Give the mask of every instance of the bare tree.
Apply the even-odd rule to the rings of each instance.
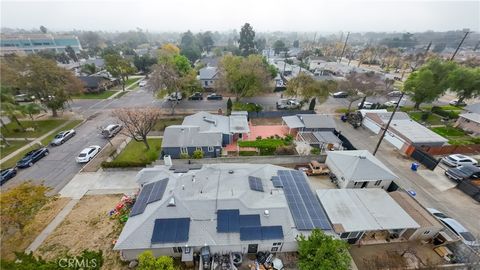
[[[158,108],[150,107],[143,107],[141,108],[125,108],[117,109],[113,111],[113,116],[117,117],[124,126],[123,130],[123,134],[130,137],[138,142],[143,142],[148,150],[150,149],[147,139],[148,133],[152,130],[156,123],[159,119],[162,111]]]
[[[147,83],[147,88],[157,94],[157,95],[163,91],[170,95],[170,94],[179,92],[182,83],[180,75],[173,65],[171,63],[165,62],[153,66],[153,71],[150,75],[150,78]],[[171,114],[174,115],[175,111],[175,107],[178,103],[178,101],[171,101]]]
[[[365,101],[366,97],[376,95],[378,88],[378,84],[379,78],[373,73],[351,73],[346,76],[346,80],[340,83],[340,87],[348,92],[348,96],[347,98],[349,102],[348,111],[350,111],[352,103],[359,99],[363,98],[362,103]]]

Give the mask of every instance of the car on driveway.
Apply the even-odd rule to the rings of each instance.
[[[207,100],[222,100],[223,98],[223,96],[219,94],[213,93],[211,94],[210,94],[207,96]]]
[[[203,96],[202,93],[198,92],[193,93],[190,97],[189,95],[188,100],[203,100]]]
[[[56,146],[60,145],[64,143],[68,140],[72,138],[76,133],[74,129],[69,130],[63,131],[57,134],[51,142],[50,145],[55,146]]]
[[[343,91],[338,92],[333,93],[332,97],[333,96],[335,98],[344,98],[348,97],[348,93]]]
[[[43,147],[35,150],[33,150],[25,154],[25,155],[21,160],[17,162],[17,167],[20,168],[25,168],[33,166],[33,164],[49,154],[49,150],[47,148]]]
[[[8,169],[1,170],[0,173],[1,174],[0,185],[2,185],[10,179],[16,176],[17,172],[16,168],[6,168]]]
[[[463,242],[467,245],[475,247],[479,247],[480,243],[478,241],[471,232],[470,232],[461,224],[456,220],[435,209],[431,208],[427,208],[428,211],[432,214],[447,227],[460,237]]]
[[[371,102],[365,101],[363,105],[363,109],[371,109],[373,105],[373,103]],[[361,106],[361,102],[359,103],[357,104],[359,105],[357,105],[359,109],[361,109],[360,106]]]
[[[453,168],[451,168],[446,171],[445,170],[445,175],[449,178],[457,182],[461,182],[465,180],[476,180],[480,179],[480,168],[476,166],[468,164]]]
[[[97,145],[92,145],[82,150],[76,158],[76,162],[79,163],[86,163],[88,162],[100,152],[101,147]]]
[[[453,99],[455,100],[452,100],[448,103],[453,106],[458,106],[458,107],[462,106],[466,106],[467,105],[466,103],[462,101],[463,102],[459,102],[459,100],[457,99]]]
[[[467,164],[476,165],[478,164],[478,161],[468,156],[460,154],[453,154],[442,158],[441,161],[443,163],[449,166],[454,167]]]

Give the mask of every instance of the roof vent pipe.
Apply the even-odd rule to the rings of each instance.
[[[269,215],[269,210],[265,210],[264,213],[264,215],[268,217]]]

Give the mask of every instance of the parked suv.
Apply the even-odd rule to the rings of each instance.
[[[465,155],[459,154],[453,154],[442,158],[441,161],[445,164],[452,167],[469,164],[474,165],[478,164],[478,162],[474,159]]]
[[[280,100],[276,102],[276,107],[278,110],[287,109],[298,109],[301,107],[301,103],[296,99],[280,99]]]
[[[480,179],[480,168],[473,165],[467,164],[455,168],[451,168],[446,171],[445,174],[447,177],[457,182],[460,182],[464,180],[473,180]]]
[[[119,124],[110,124],[112,125],[108,125],[105,129],[102,130],[102,135],[106,138],[110,138],[114,136],[118,133],[119,133],[123,126]]]

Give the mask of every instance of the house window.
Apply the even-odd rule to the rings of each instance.
[[[196,147],[196,151],[202,151],[202,148],[200,147]]]
[[[180,247],[173,247],[173,252],[176,253],[182,253],[182,248]]]
[[[278,247],[272,247],[271,250],[271,252],[277,252],[278,251]]]
[[[213,152],[214,151],[214,147],[212,146],[208,146],[208,152]]]
[[[380,185],[382,181],[380,180],[376,181],[374,184],[375,186],[379,186]]]
[[[280,242],[276,242],[278,243],[273,243],[273,246],[279,246],[283,243]]]
[[[430,234],[430,231],[428,230],[426,231],[422,234],[426,235]]]
[[[188,154],[188,148],[186,147],[181,147],[181,153]]]
[[[204,81],[204,85],[207,86],[208,86],[208,81]]]

